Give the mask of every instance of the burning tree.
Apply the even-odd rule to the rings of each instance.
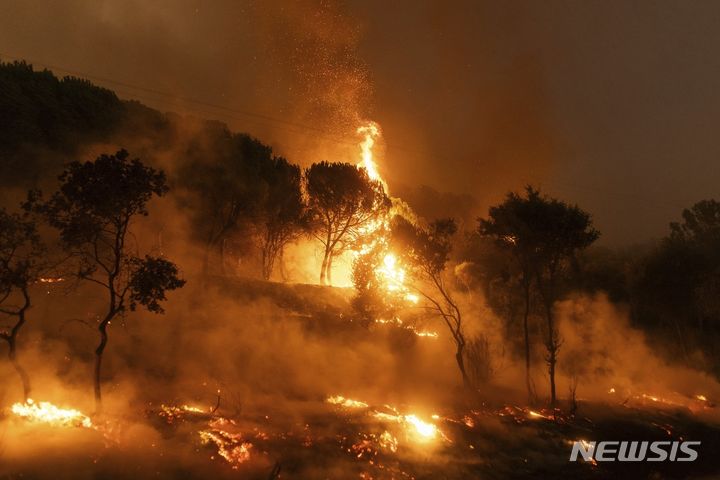
[[[323,284],[330,284],[333,258],[356,244],[363,235],[374,230],[373,226],[380,224],[390,208],[390,202],[380,181],[370,179],[366,170],[347,163],[336,163],[320,162],[312,165],[305,173],[309,210],[314,227],[314,236],[323,244],[324,252],[319,281]]]
[[[72,162],[59,177],[62,186],[46,203],[38,204],[36,208],[44,214],[51,225],[59,230],[63,245],[77,262],[77,277],[105,289],[107,296],[107,309],[98,326],[100,341],[95,351],[94,389],[97,408],[101,408],[101,368],[104,351],[108,341],[107,328],[113,319],[140,305],[154,313],[163,313],[160,302],[166,300],[165,292],[182,287],[186,281],[180,279],[177,265],[163,258],[150,256],[140,257],[128,242],[132,220],[139,216],[148,216],[147,203],[155,196],[162,196],[168,191],[165,174],[141,163],[138,159],[129,160],[127,151],[122,150],[113,155],[101,155],[94,162]]]
[[[386,297],[387,292],[382,290],[383,286],[377,272],[382,245],[376,245],[365,252],[361,253],[353,260],[352,271],[352,281],[356,291],[356,295],[352,298],[352,306],[359,315],[362,325],[367,326],[382,316],[388,314],[391,309]]]
[[[462,376],[464,386],[469,387],[472,382],[466,371],[464,360],[464,353],[466,342],[462,317],[457,301],[453,299],[451,292],[443,277],[452,247],[451,240],[457,229],[455,222],[451,219],[443,219],[432,222],[427,229],[413,224],[402,216],[395,216],[391,222],[392,242],[395,250],[401,252],[416,279],[421,281],[421,285],[414,285],[415,290],[430,303],[431,307],[441,316],[450,331],[456,347],[455,359]]]
[[[22,380],[24,398],[26,402],[30,396],[31,386],[29,376],[17,359],[16,347],[19,333],[26,321],[26,312],[31,306],[30,286],[40,280],[43,264],[42,260],[44,249],[37,231],[37,226],[35,222],[26,216],[8,213],[5,209],[0,209],[0,313],[15,318],[14,324],[6,331],[0,331],[0,337],[8,343],[8,358]],[[14,300],[19,300],[19,304],[14,304]]]

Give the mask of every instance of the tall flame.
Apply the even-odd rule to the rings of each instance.
[[[374,160],[373,150],[376,140],[376,138],[380,136],[380,127],[374,122],[371,121],[366,124],[361,126],[356,130],[357,134],[363,136],[363,140],[360,145],[361,151],[361,166],[365,169],[370,179],[381,182],[387,192],[387,185],[381,177],[378,170],[377,165]]]
[[[382,281],[387,293],[397,295],[412,303],[417,303],[419,299],[416,295],[411,293],[405,284],[405,271],[398,262],[395,254],[387,250],[387,239],[378,235],[381,230],[387,230],[388,224],[388,218],[383,218],[368,227],[366,233],[370,234],[372,240],[354,252],[357,256],[366,253],[374,245],[380,244],[385,246],[386,250],[382,259],[382,263],[378,266],[375,272]],[[358,166],[366,171],[370,179],[381,183],[386,193],[388,189],[387,184],[380,175],[374,157],[373,149],[377,140],[381,135],[381,130],[377,123],[369,121],[355,131],[364,138],[359,145],[361,153],[361,160]]]

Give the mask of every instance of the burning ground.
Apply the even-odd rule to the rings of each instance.
[[[693,395],[672,392],[668,386],[651,391],[634,390],[617,375],[593,377],[599,383],[579,387],[576,412],[564,401],[555,409],[525,406],[522,393],[514,389],[510,371],[475,395],[459,389],[452,358],[452,345],[441,329],[437,337],[419,336],[416,331],[396,324],[378,324],[367,329],[352,320],[349,289],[215,279],[202,301],[171,306],[166,316],[173,319],[173,329],[158,337],[158,325],[168,320],[149,317],[126,327],[109,358],[111,383],[104,415],[92,415],[93,406],[80,390],[87,387],[81,349],[65,344],[58,369],[42,358],[38,335],[32,338],[33,350],[25,355],[37,378],[34,403],[11,402],[18,390],[9,384],[0,427],[0,471],[5,477],[104,478],[452,478],[542,478],[546,476],[582,478],[683,478],[717,474],[718,466],[712,452],[720,447],[720,430],[716,406],[717,392]],[[594,464],[567,461],[572,440],[615,439],[702,440],[699,460],[693,464]],[[77,337],[86,329],[72,324]]]

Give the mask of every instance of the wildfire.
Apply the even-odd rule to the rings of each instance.
[[[369,122],[357,129],[357,134],[362,135],[364,138],[360,145],[362,154],[361,165],[366,171],[368,175],[372,180],[381,182],[387,191],[386,185],[384,181],[381,177],[378,171],[377,166],[374,160],[373,151],[375,140],[380,134],[379,126],[374,122]]]
[[[416,294],[412,293],[405,283],[406,270],[399,264],[396,254],[388,250],[387,239],[382,232],[387,232],[389,217],[380,219],[364,229],[363,236],[369,238],[365,245],[360,246],[353,254],[357,256],[364,254],[372,250],[379,245],[382,250],[382,261],[375,270],[376,277],[380,280],[385,291],[390,295],[396,296],[410,303],[416,303],[420,300]],[[387,184],[380,175],[374,157],[373,148],[377,139],[381,134],[379,126],[373,122],[369,122],[357,128],[357,133],[364,138],[360,143],[361,159],[358,167],[364,169],[372,180],[380,182],[387,194],[388,190]]]
[[[381,409],[373,409],[368,413],[373,417],[384,422],[395,423],[401,425],[409,436],[417,441],[424,442],[435,439],[439,436],[445,438],[435,424],[424,420],[415,414],[402,414],[394,406],[386,405]],[[336,395],[327,397],[326,402],[332,404],[341,406],[348,409],[361,408],[370,408],[369,404],[362,401],[350,399],[341,395]],[[397,441],[387,430],[380,438],[382,444],[383,439],[390,445],[394,445],[395,450],[397,447]],[[433,415],[432,419],[439,419],[439,416]],[[389,438],[393,439],[392,443]]]
[[[60,408],[49,402],[42,402],[36,403],[32,399],[28,399],[26,403],[15,403],[11,408],[12,413],[31,422],[44,423],[61,427],[78,427],[91,428],[93,425],[91,419],[78,410]]]
[[[346,408],[367,408],[368,404],[364,402],[347,398],[340,395],[335,396],[331,396],[326,399],[328,403],[342,406]]]
[[[244,441],[242,435],[218,429],[209,429],[198,432],[203,444],[213,443],[217,448],[219,455],[232,465],[232,469],[237,469],[239,464],[243,463],[250,459],[250,451],[252,444]]]
[[[385,325],[392,325],[408,330],[412,331],[416,336],[421,337],[436,338],[439,336],[438,333],[433,331],[419,330],[413,325],[405,324],[403,322],[400,318],[395,317],[391,320],[385,319],[376,319],[375,322],[376,324]]]

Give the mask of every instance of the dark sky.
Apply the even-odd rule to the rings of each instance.
[[[355,153],[353,129],[364,119],[377,120],[384,132],[381,170],[393,185],[428,184],[439,190],[472,193],[484,208],[507,192],[531,181],[549,193],[579,204],[593,214],[607,244],[629,243],[663,235],[682,209],[703,198],[720,197],[720,137],[716,131],[720,118],[720,5],[716,2],[615,1],[437,2],[266,2],[162,0],[152,1],[0,1],[0,58],[20,58],[55,67],[58,73],[76,72],[91,76],[95,81],[158,108],[225,120],[234,128],[256,134],[292,160],[305,165],[320,159],[350,160]]]

